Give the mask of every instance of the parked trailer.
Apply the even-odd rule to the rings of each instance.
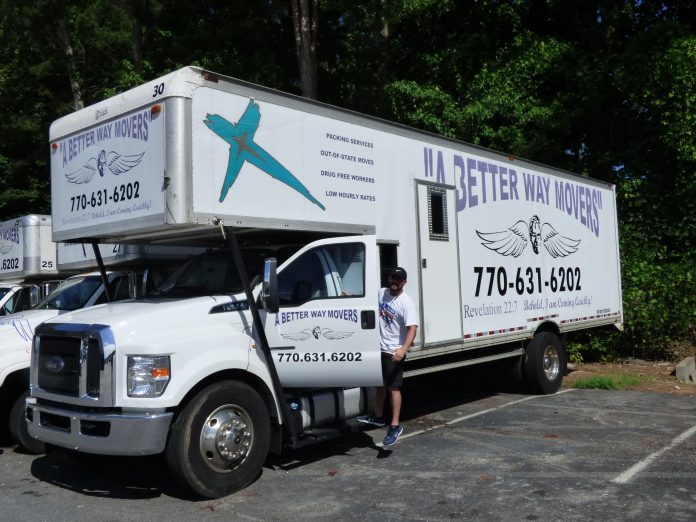
[[[517,367],[532,391],[553,394],[561,384],[566,358],[562,337],[568,331],[623,323],[614,186],[570,173],[189,67],[55,121],[50,131],[54,240],[90,240],[125,243],[225,242],[229,248],[195,257],[163,286],[157,297],[77,311],[45,322],[37,328],[32,352],[31,397],[27,402],[29,430],[38,440],[93,454],[142,455],[163,453],[173,476],[201,496],[215,498],[243,488],[257,475],[268,452],[303,445],[353,428],[353,418],[368,407],[367,387],[381,384],[377,299],[381,275],[397,264],[406,268],[421,324],[407,363],[410,375],[495,360]]]
[[[29,215],[0,223],[0,317],[30,308],[57,286],[61,277],[57,269],[56,256],[56,245],[51,239],[51,216],[41,215]]]

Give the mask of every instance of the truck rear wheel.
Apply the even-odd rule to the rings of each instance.
[[[26,410],[25,400],[29,395],[29,390],[25,390],[15,401],[9,414],[9,430],[12,440],[18,444],[23,449],[32,454],[41,454],[45,452],[45,447],[44,443],[34,438],[29,434],[27,423],[25,417],[25,408]]]
[[[185,407],[173,425],[165,453],[167,465],[175,477],[180,483],[206,498],[218,498],[242,489],[254,480],[259,473],[268,453],[270,437],[270,420],[265,404],[257,392],[247,384],[237,381],[225,381],[210,385],[197,394]]]
[[[526,354],[524,358],[523,373],[526,385],[532,393],[546,394],[555,393],[561,387],[565,365],[565,352],[561,342],[557,335],[551,332],[538,332],[533,338],[526,348]]]

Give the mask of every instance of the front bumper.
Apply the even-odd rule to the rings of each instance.
[[[172,412],[152,413],[87,413],[38,404],[34,398],[28,398],[26,402],[28,429],[31,436],[43,442],[65,448],[92,454],[130,456],[161,454],[165,448],[169,429],[173,416]]]

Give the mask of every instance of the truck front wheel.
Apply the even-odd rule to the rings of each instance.
[[[25,414],[26,408],[25,401],[29,394],[29,390],[26,390],[16,399],[10,412],[9,421],[9,430],[11,438],[23,449],[32,454],[41,454],[45,452],[45,447],[44,443],[32,437],[29,433]]]
[[[269,449],[270,433],[269,415],[265,404],[257,392],[247,384],[237,381],[225,381],[210,385],[197,394],[185,407],[172,427],[165,454],[167,465],[174,476],[180,483],[206,498],[218,498],[242,489],[254,480],[260,471]]]
[[[565,352],[558,336],[551,332],[540,332],[535,335],[526,348],[526,352],[523,363],[523,374],[525,382],[531,393],[550,394],[557,392],[561,385],[565,366]]]

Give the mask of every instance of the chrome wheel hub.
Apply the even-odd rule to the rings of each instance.
[[[231,405],[226,405],[217,409],[206,419],[200,434],[199,446],[202,457],[209,467],[218,472],[229,472],[240,466],[246,459],[253,441],[253,427],[248,413],[239,407]]]
[[[555,346],[550,345],[545,348],[543,356],[543,369],[547,379],[552,382],[557,378],[560,371],[560,357],[558,351]]]

